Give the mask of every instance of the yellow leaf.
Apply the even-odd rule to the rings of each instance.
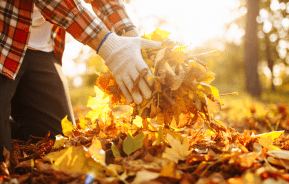
[[[142,122],[142,118],[140,116],[136,116],[135,120],[134,118],[133,120],[133,124],[134,124],[138,127],[142,127],[143,126]]]
[[[53,148],[57,148],[64,147],[65,143],[67,142],[67,138],[66,138],[61,135],[56,135],[55,143],[54,144]]]
[[[62,150],[58,152],[52,152],[48,154],[43,158],[49,160],[50,160],[56,168],[57,169],[63,171],[78,171],[88,173],[92,173],[96,175],[101,171],[105,170],[104,166],[101,163],[97,162],[91,158],[86,156],[86,152],[87,153],[83,147],[75,146],[71,146]]]
[[[89,97],[89,98],[88,102],[87,107],[91,107],[93,110],[87,113],[86,117],[90,118],[93,123],[99,116],[100,116],[104,117],[109,110],[110,109],[109,106],[108,101],[109,103],[109,96],[98,88],[99,87],[95,86],[96,97]]]
[[[175,139],[169,134],[168,133],[166,137],[168,142],[171,146],[171,148],[167,147],[166,148],[162,156],[164,158],[166,158],[175,162],[176,163],[178,163],[179,160],[185,160],[188,155],[190,154],[189,147],[189,143],[187,137],[185,137],[184,136],[182,144],[179,140],[180,139]]]
[[[162,143],[160,142],[162,142],[164,137],[163,136],[163,128],[164,127],[160,126],[159,127],[157,139],[155,143],[155,145],[158,145]]]
[[[215,133],[212,131],[208,129],[207,128],[205,135],[203,136],[208,137],[215,136]]]
[[[100,72],[105,70],[105,66],[106,67],[102,58],[98,55],[94,55],[89,58],[90,63],[89,61],[89,66],[94,68],[96,71],[96,72]]]
[[[284,133],[284,131],[274,131],[272,132],[261,134],[253,136],[255,137],[259,137],[259,143],[264,147],[269,149],[271,149],[269,148],[274,149],[274,147],[270,146],[273,142],[273,141]]]
[[[72,124],[72,122],[70,122],[67,118],[67,116],[64,117],[66,118],[63,118],[61,122],[63,134],[68,137],[71,135],[74,128]]]
[[[176,61],[178,63],[183,63],[186,58],[185,51],[187,47],[183,46],[180,46],[178,47],[172,51],[169,55],[169,58]]]
[[[142,36],[142,38],[156,41],[164,41],[170,34],[171,33],[164,30],[160,30],[158,27],[155,31],[147,35]]]
[[[163,167],[160,173],[160,176],[165,177],[166,177],[178,180],[181,179],[181,174],[178,172],[176,163],[172,162],[169,163]]]
[[[84,130],[87,128],[87,120],[84,119],[82,115],[81,116],[79,119],[79,125],[83,131]]]
[[[92,143],[90,147],[89,146],[88,151],[90,154],[91,155],[101,163],[104,165],[106,165],[105,160],[105,152],[102,148],[101,143],[95,136],[92,141]]]
[[[141,51],[142,56],[144,60],[148,59],[148,56],[146,52],[145,47],[143,47]]]

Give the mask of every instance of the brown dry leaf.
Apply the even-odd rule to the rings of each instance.
[[[186,58],[185,51],[188,48],[185,46],[179,46],[175,48],[169,55],[170,58],[174,60],[176,61],[174,62],[181,63],[179,64],[183,63]]]
[[[236,178],[229,178],[227,181],[228,184],[243,184],[243,182],[242,178],[238,177]]]
[[[0,161],[0,174],[3,174],[7,176],[10,174],[8,169],[10,165],[10,153],[4,146],[3,148],[3,153],[2,153],[5,160],[4,161]]]
[[[283,167],[288,170],[289,168],[289,160],[287,159],[277,159],[273,157],[268,157],[267,160],[270,164],[277,165]],[[274,151],[276,151],[275,149]]]
[[[261,179],[260,176],[259,176],[252,172],[248,171],[244,173],[243,174],[242,176],[243,184],[254,184],[261,183]]]
[[[227,183],[223,176],[219,173],[215,173],[211,174],[208,178],[201,178],[195,183],[198,184],[227,184]]]
[[[249,152],[251,153],[247,153],[245,154],[239,155],[235,158],[233,157],[229,162],[229,163],[233,163],[239,165],[239,166],[248,168],[252,166],[254,162],[258,157],[258,153],[254,152]]]
[[[287,150],[272,150],[268,151],[265,153],[271,156],[276,158],[281,159],[289,160],[289,151]]]
[[[166,52],[167,48],[164,48],[159,51],[158,52],[155,59],[154,63],[155,63],[154,67],[156,71],[158,70],[160,62],[164,57]]]

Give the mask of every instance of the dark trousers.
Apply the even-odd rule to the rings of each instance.
[[[61,120],[67,115],[69,120],[75,124],[69,93],[67,81],[64,75],[56,57],[53,52],[46,52],[31,50],[27,50],[22,64],[15,80],[14,81],[0,74],[0,147],[4,147],[11,152],[11,132],[17,139],[28,140],[31,135],[43,137],[50,131],[50,138],[55,139],[55,135],[62,134]],[[10,114],[17,124],[16,130],[10,128],[9,118]]]

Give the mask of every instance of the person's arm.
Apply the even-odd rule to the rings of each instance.
[[[91,4],[92,8],[95,13],[110,31],[114,31],[117,35],[122,35],[127,33],[128,32],[138,32],[136,26],[135,26],[130,18],[127,13],[124,5],[123,0],[83,0],[86,2]]]
[[[46,0],[34,0],[35,4],[39,9],[46,20],[63,28],[78,41],[86,45],[86,44],[90,43],[92,39],[100,40],[102,34],[98,35],[102,30],[105,31],[105,26],[101,20],[84,7],[80,1],[76,0],[61,0],[63,1],[53,0],[48,1]]]
[[[98,52],[98,53],[104,60],[107,67],[111,71],[127,101],[139,104],[143,101],[143,97],[149,99],[152,93],[150,88],[154,84],[153,80],[148,81],[148,76],[152,75],[147,65],[143,59],[141,53],[141,49],[144,47],[148,49],[158,47],[162,44],[160,43],[142,39],[139,37],[123,37],[118,35],[113,32],[109,32],[105,26],[98,18],[94,16],[86,9],[82,5],[79,1],[67,0],[59,1],[53,0],[49,1],[41,0],[35,0],[36,6],[40,9],[43,16],[49,21],[62,27],[77,40],[84,44],[86,44]],[[133,90],[134,83],[144,69],[148,69],[148,73],[145,77],[141,78],[138,84],[139,90]]]

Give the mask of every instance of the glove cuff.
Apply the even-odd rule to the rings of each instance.
[[[111,33],[104,42],[102,46],[100,48],[98,53],[102,58],[102,59],[106,61],[106,60],[113,51],[121,46],[122,40],[121,41],[120,36],[116,35],[115,33]]]

